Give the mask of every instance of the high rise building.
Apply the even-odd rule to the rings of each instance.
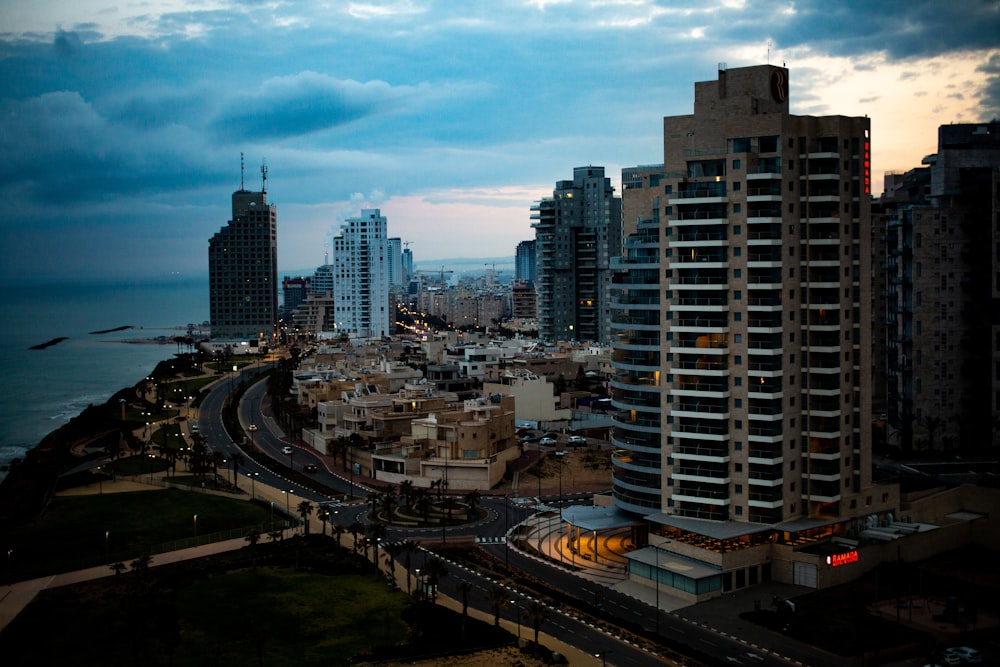
[[[247,191],[243,186],[232,195],[232,219],[209,240],[209,293],[211,330],[214,339],[249,339],[269,341],[277,335],[278,305],[277,255],[277,219],[276,206],[267,203],[266,184],[266,167],[262,167],[262,190],[258,192]]]
[[[402,288],[405,283],[405,277],[403,268],[402,255],[403,248],[401,238],[397,237],[387,239],[387,252],[386,259],[389,284],[390,288]]]
[[[727,590],[771,577],[772,560],[791,571],[790,550],[771,552],[757,547],[772,543],[786,545],[855,530],[866,515],[888,514],[898,501],[892,493],[873,494],[871,474],[871,397],[870,122],[864,117],[790,115],[787,69],[766,65],[718,71],[718,80],[695,83],[694,114],[664,118],[664,164],[628,173],[625,201],[627,241],[615,283],[613,400],[618,410],[614,432],[613,501],[621,510],[645,516],[652,537],[661,549],[711,565],[700,582],[681,578],[695,595]],[[816,565],[809,565],[815,586]]]
[[[333,238],[333,293],[335,305],[335,326],[337,331],[360,338],[375,338],[388,335],[390,330],[389,291],[387,260],[387,220],[381,214],[379,209],[363,209],[359,217],[348,218],[341,227],[340,234]]]
[[[412,252],[408,247],[404,247],[402,254],[402,270],[404,283],[404,287],[408,287],[409,283],[413,278],[414,273],[413,264],[413,256]]]
[[[885,219],[886,254],[883,263],[888,279],[886,306],[887,442],[904,450],[962,448],[971,452],[996,442],[996,419],[1000,412],[1000,320],[997,305],[1000,294],[1000,269],[997,220],[1000,207],[1000,123],[989,122],[940,126],[938,152],[923,159],[925,166],[887,180],[887,188],[879,204]]]
[[[293,277],[285,276],[282,281],[282,313],[291,313],[304,301],[311,290],[311,278],[307,277]]]
[[[616,196],[603,167],[589,166],[574,168],[573,180],[558,181],[552,196],[533,204],[531,217],[536,233],[536,281],[539,336],[551,340],[564,340],[606,342],[610,339],[610,260],[621,253],[621,198]]]
[[[325,264],[320,266],[315,270],[310,283],[310,293],[318,295],[333,294],[334,281],[333,276],[334,267],[330,264]]]
[[[528,240],[519,242],[516,248],[515,263],[515,280],[534,285],[536,278],[536,240]]]

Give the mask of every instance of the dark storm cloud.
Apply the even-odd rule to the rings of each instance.
[[[995,0],[920,0],[871,2],[867,0],[846,0],[835,2],[807,0],[793,3],[794,14],[785,17],[773,3],[758,3],[749,11],[759,14],[761,35],[776,38],[778,47],[807,46],[814,50],[841,56],[853,56],[885,50],[892,59],[934,56],[960,51],[996,48],[1000,32],[1000,3]]]
[[[981,91],[981,99],[980,106],[982,110],[980,120],[991,120],[1000,118],[1000,54],[993,54],[988,60],[976,69],[989,75],[986,84]]]
[[[393,111],[402,101],[387,83],[377,82],[363,84],[352,81],[339,81],[314,72],[306,72],[296,75],[268,80],[252,93],[238,93],[213,122],[213,129],[218,133],[237,140],[252,137],[277,138],[307,134],[321,130],[339,127],[380,111]]]

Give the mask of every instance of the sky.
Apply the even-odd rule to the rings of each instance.
[[[207,241],[230,217],[230,196],[240,185],[242,152],[248,189],[259,189],[261,164],[267,164],[269,201],[278,205],[279,272],[319,265],[340,222],[366,208],[381,208],[391,234],[409,242],[416,261],[513,255],[518,241],[533,238],[529,208],[580,165],[602,165],[618,189],[621,167],[662,162],[663,116],[692,113],[694,81],[715,80],[720,62],[731,68],[770,63],[788,66],[792,114],[870,116],[872,124],[874,191],[881,192],[881,173],[910,169],[935,150],[938,125],[1000,117],[1000,0],[800,1],[706,0],[696,3],[637,0],[424,1],[156,0],[8,0],[0,4],[0,190],[6,211],[0,218],[0,276],[7,282],[199,280],[207,276]]]

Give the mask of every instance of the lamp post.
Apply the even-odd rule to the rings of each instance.
[[[272,499],[270,502],[270,527],[272,532],[274,528],[273,514],[274,508],[274,502]]]
[[[109,530],[105,530],[106,560],[106,564],[110,564],[109,536],[110,532]]]
[[[290,495],[292,494],[293,490],[289,489],[287,492],[283,492],[285,493],[286,501],[286,515],[290,517],[290,506],[289,508]]]
[[[607,654],[612,652],[608,648],[595,654],[595,657],[601,658],[602,662],[602,667],[606,667],[607,663]]]
[[[517,626],[517,630],[518,644],[520,644],[521,634],[520,636],[521,629],[520,608],[519,599],[516,598],[511,600],[511,603],[515,605],[516,609]]]
[[[196,539],[197,537],[197,523],[198,515],[194,514],[193,518],[194,530],[194,535]]]
[[[656,633],[658,637],[660,633],[660,606],[659,595],[660,591],[659,580],[659,547],[654,547],[656,551],[655,550],[656,563],[654,572],[656,595]]]
[[[247,474],[251,481],[251,499],[255,498],[255,480],[259,473],[260,472],[252,472]]]

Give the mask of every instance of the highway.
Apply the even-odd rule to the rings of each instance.
[[[486,520],[466,526],[448,528],[445,535],[486,537],[479,548],[510,564],[511,568],[536,577],[576,598],[580,609],[603,614],[611,623],[634,624],[655,632],[657,622],[655,607],[508,546],[504,540],[507,530],[535,512],[534,507],[509,502],[507,498],[485,496],[480,505],[489,512]],[[305,448],[294,446],[292,456],[281,453],[289,444],[273,420],[262,413],[259,406],[266,395],[266,381],[248,387],[239,406],[239,418],[245,428],[255,423],[254,444],[273,459],[300,472],[309,463],[319,467],[311,476],[340,495],[325,495],[304,487],[246,458],[240,472],[240,484],[244,491],[251,480],[291,493],[289,497],[344,507],[331,516],[330,521],[346,527],[356,520],[368,523],[365,503],[342,504],[344,493],[364,498],[370,490],[361,480],[349,480],[328,471],[320,458]],[[788,665],[786,661],[673,614],[660,612],[659,633],[668,641],[691,647],[705,664],[732,665]],[[607,664],[634,666],[665,664],[665,659],[596,627],[575,614],[550,609],[550,618],[542,627],[543,632],[598,657],[604,651]],[[230,439],[222,424],[222,409],[233,385],[220,381],[202,402],[198,424],[209,448],[228,457],[244,450]],[[493,616],[486,592],[498,583],[457,563],[448,562],[449,574],[440,581],[440,593],[460,601],[459,584],[464,581],[472,585],[468,604]],[[520,609],[523,638],[533,638],[533,631],[522,613],[530,598],[509,588],[511,602],[501,616],[516,623]],[[386,541],[417,538],[439,539],[442,532],[438,528],[421,529],[388,527]],[[424,549],[411,560],[414,570],[436,554]],[[811,654],[804,664],[834,665]],[[604,601],[600,611],[592,607],[599,591]],[[245,369],[240,376],[263,372],[265,368]]]

